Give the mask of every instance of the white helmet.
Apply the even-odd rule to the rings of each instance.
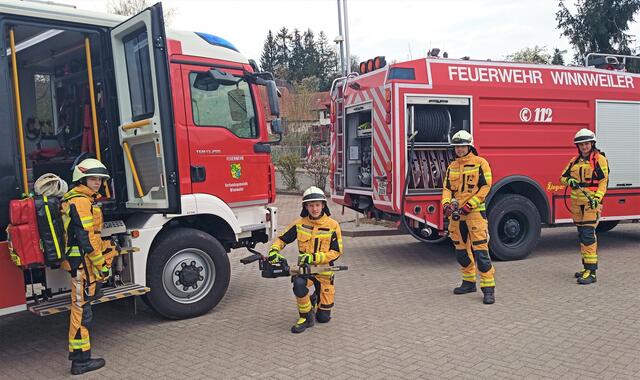
[[[595,133],[590,130],[586,128],[581,128],[576,134],[574,138],[574,144],[582,143],[583,142],[589,142],[591,141],[595,143],[596,142],[596,138]]]
[[[316,201],[322,201],[326,202],[326,197],[323,191],[317,187],[313,186],[311,186],[303,193],[303,197],[302,202],[303,204],[307,202]]]
[[[110,178],[108,171],[105,165],[96,159],[90,158],[82,161],[74,167],[72,181],[77,182],[83,178],[92,176],[105,178],[106,179]]]
[[[49,197],[62,197],[68,190],[68,186],[66,182],[62,179],[56,175],[52,173],[46,173],[41,176],[35,181],[34,186],[34,191],[37,195],[41,195]]]
[[[464,130],[459,130],[461,131],[456,132],[451,139],[451,145],[456,146],[472,146],[473,144],[473,139],[472,135],[468,132]]]

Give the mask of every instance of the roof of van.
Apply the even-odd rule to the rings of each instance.
[[[32,1],[0,0],[0,13],[11,14],[30,17],[105,27],[113,27],[127,20],[129,17],[118,15],[77,9],[73,6],[69,6],[61,4],[44,3]],[[233,62],[248,63],[247,58],[238,52],[235,47],[219,37],[213,38],[206,37],[216,37],[204,33],[198,34],[194,32],[171,30],[166,30],[167,38],[180,41],[182,45],[182,54],[192,56],[213,58]]]

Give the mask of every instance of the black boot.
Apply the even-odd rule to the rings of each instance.
[[[580,270],[582,271],[576,272],[574,273],[574,277],[577,278],[578,278],[582,277],[584,273],[587,270],[585,269]]]
[[[72,360],[71,373],[73,375],[77,375],[96,370],[102,368],[105,364],[105,360],[101,358],[94,358],[83,361],[77,360]]]
[[[483,296],[483,303],[486,304],[494,304],[495,302],[495,297],[494,293],[495,289],[494,287],[485,287],[481,289],[484,295]]]
[[[582,275],[582,276],[577,279],[577,283],[583,285],[591,284],[596,282],[597,281],[596,276],[596,271],[594,270],[585,270]]]
[[[330,321],[331,317],[331,310],[329,310],[319,309],[316,314],[316,321],[320,323],[327,323]]]
[[[463,279],[461,286],[457,287],[453,290],[454,294],[464,294],[468,293],[475,292],[477,291],[475,282],[465,281]]]
[[[305,316],[300,316],[300,317],[294,326],[292,326],[291,331],[291,332],[296,334],[304,332],[306,329],[311,327],[315,324],[314,323],[315,316],[313,311],[311,311]]]

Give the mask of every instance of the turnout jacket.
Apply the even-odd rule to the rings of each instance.
[[[452,198],[456,199],[460,207],[467,205],[474,211],[484,211],[486,210],[484,201],[490,190],[492,183],[492,173],[488,162],[483,158],[476,155],[472,152],[470,152],[463,157],[459,157],[448,166],[443,183],[443,189],[442,204],[444,205],[451,202]]]
[[[284,232],[277,237],[271,248],[279,251],[289,244],[296,240],[298,241],[298,249],[300,254],[309,253],[314,254],[314,264],[330,264],[339,258],[342,253],[342,237],[339,223],[325,214],[317,220],[306,217],[300,218],[286,228]]]
[[[101,209],[96,202],[100,195],[84,185],[78,185],[65,194],[63,198],[62,209],[67,241],[67,263],[63,266],[73,274],[83,262],[95,273],[99,273],[105,264],[105,259],[103,255],[104,244],[101,238],[101,233],[103,222],[103,217]]]
[[[586,159],[580,155],[573,157],[564,170],[560,180],[562,184],[567,185],[570,178],[573,178],[578,181],[580,186],[591,196],[596,198],[601,202],[607,190],[609,173],[608,162],[605,156],[595,148]],[[584,193],[579,189],[572,189],[571,194],[572,201],[576,201],[580,204],[587,204],[588,200]]]

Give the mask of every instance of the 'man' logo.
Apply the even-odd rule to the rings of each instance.
[[[231,174],[232,178],[237,179],[239,179],[241,176],[241,164],[239,163],[234,163],[232,164],[231,165]]]

